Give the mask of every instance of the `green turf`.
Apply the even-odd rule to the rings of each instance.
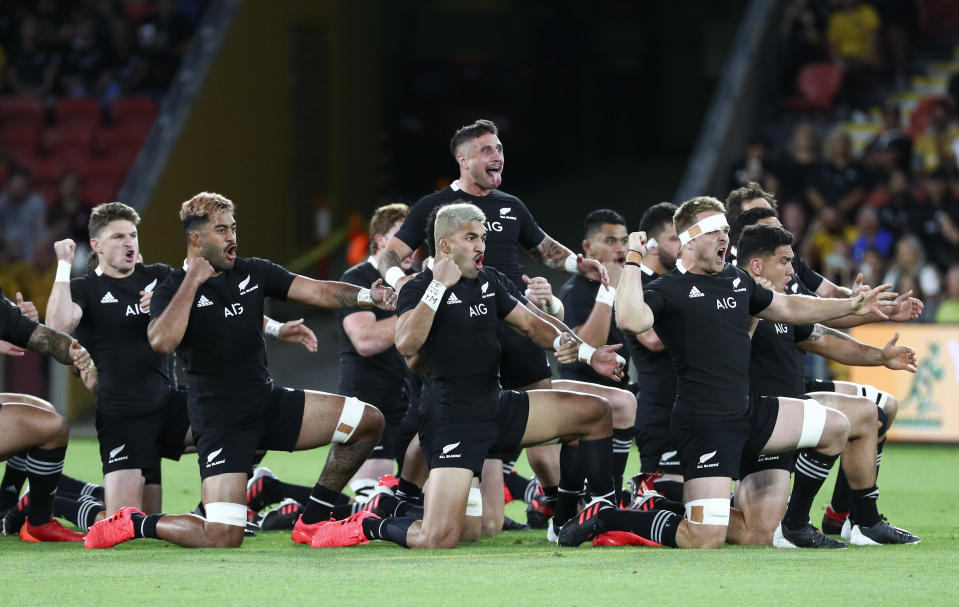
[[[263,606],[312,604],[405,606],[425,604],[464,607],[475,605],[589,605],[600,604],[703,605],[724,604],[747,605],[878,604],[953,605],[959,603],[959,483],[959,447],[890,445],[886,448],[881,477],[881,510],[893,521],[924,538],[919,546],[861,548],[824,552],[729,547],[713,552],[642,548],[560,549],[546,542],[542,531],[513,532],[448,551],[413,552],[382,542],[356,548],[319,550],[293,545],[285,532],[261,533],[234,550],[188,550],[152,540],[138,540],[104,551],[85,551],[77,545],[21,543],[17,538],[0,538],[0,605],[235,605]],[[195,506],[198,495],[196,456],[186,456],[181,463],[164,463],[165,505],[168,511],[185,511]],[[285,480],[313,483],[326,454],[270,454],[264,463]],[[88,480],[100,479],[95,441],[74,440],[68,453],[66,473]],[[818,520],[831,479],[812,513]],[[507,514],[523,520],[522,507],[510,504]]]

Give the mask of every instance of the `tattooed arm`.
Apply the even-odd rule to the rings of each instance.
[[[535,257],[539,257],[544,264],[551,268],[580,274],[592,280],[600,282],[605,286],[609,286],[609,279],[607,270],[602,264],[595,260],[585,258],[581,255],[575,254],[569,249],[560,243],[552,239],[549,235],[545,235],[542,241],[535,247],[528,251]]]
[[[897,346],[898,331],[882,349],[861,342],[850,336],[825,326],[817,324],[807,339],[796,344],[804,351],[814,353],[847,365],[872,366],[885,366],[891,369],[915,372],[917,360],[915,351],[908,346]]]
[[[73,338],[66,334],[52,329],[39,323],[32,333],[26,345],[26,349],[44,355],[51,356],[59,362],[68,366],[74,363],[74,357],[71,352],[71,347],[74,343]]]
[[[390,310],[394,308],[396,295],[392,288],[383,285],[382,280],[378,280],[368,289],[342,282],[316,280],[297,275],[290,286],[287,297],[293,301],[327,309],[362,308],[378,307]],[[367,291],[369,299],[361,298],[360,294],[363,290]]]
[[[401,264],[402,260],[412,254],[413,250],[404,242],[395,236],[391,236],[385,248],[378,260],[377,269],[385,281],[392,268],[397,268],[402,272]],[[396,279],[395,287],[398,292],[402,287],[411,277],[403,276]]]

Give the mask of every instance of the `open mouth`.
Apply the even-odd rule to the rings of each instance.
[[[136,255],[135,251],[131,250],[128,250],[124,252],[124,258],[126,261],[131,262],[135,261]]]
[[[225,251],[226,256],[228,260],[232,261],[236,259],[237,245],[234,244],[227,247]]]
[[[502,165],[498,164],[494,164],[487,167],[486,172],[488,176],[490,181],[494,187],[498,187],[502,181]]]
[[[723,247],[717,251],[717,255],[716,258],[719,263],[725,263],[726,249],[727,248]]]
[[[621,256],[617,255],[614,260],[614,261],[617,265],[624,266],[626,257],[623,255]]]
[[[475,257],[474,258],[474,264],[477,269],[482,269],[484,256],[483,254],[480,254]]]

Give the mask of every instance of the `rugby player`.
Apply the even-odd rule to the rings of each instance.
[[[267,373],[262,314],[266,296],[328,308],[394,306],[395,293],[377,282],[367,289],[336,282],[318,281],[294,274],[264,259],[237,257],[237,225],[232,201],[219,194],[202,192],[184,203],[179,211],[188,243],[184,270],[176,270],[156,288],[151,304],[148,335],[152,349],[166,355],[179,347],[185,352],[189,376],[188,412],[198,451],[205,518],[193,515],[146,514],[128,506],[92,526],[86,537],[85,548],[104,548],[138,537],[150,537],[192,547],[232,547],[241,545],[247,520],[246,480],[256,449],[303,450],[333,443],[329,458],[291,535],[296,543],[309,542],[315,530],[327,523],[337,496],[379,440],[384,423],[380,412],[356,398],[277,387]]]

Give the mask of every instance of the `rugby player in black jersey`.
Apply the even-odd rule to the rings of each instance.
[[[626,345],[626,338],[616,325],[613,316],[613,304],[615,300],[615,286],[619,280],[625,260],[628,235],[625,218],[617,212],[609,209],[599,209],[588,214],[585,221],[583,251],[586,258],[597,260],[606,267],[610,278],[610,288],[579,275],[571,277],[560,289],[559,296],[564,308],[563,320],[582,341],[593,347],[616,344]],[[594,384],[604,385],[607,391],[601,395],[609,400],[613,415],[613,445],[614,479],[617,489],[621,488],[623,476],[635,433],[636,413],[636,398],[631,391],[616,387],[623,384],[599,375],[589,366],[577,360],[560,366],[561,382],[553,382],[553,387],[560,390],[582,391]],[[628,372],[629,352],[624,346],[620,351],[625,359],[624,370]],[[628,373],[624,373],[623,381],[628,383]]]
[[[494,329],[502,318],[516,331],[521,331],[541,347],[559,349],[574,336],[560,332],[510,295],[505,275],[484,265],[486,218],[477,206],[466,203],[445,206],[438,211],[435,224],[436,257],[432,270],[427,269],[404,286],[398,306],[396,347],[414,367],[426,369],[427,380],[422,388],[420,440],[431,470],[425,498],[425,516],[422,521],[411,518],[382,519],[369,512],[317,531],[312,544],[316,547],[342,546],[366,543],[371,539],[386,539],[411,548],[453,548],[462,539],[478,536],[478,528],[467,531],[466,518],[476,518],[482,506],[472,479],[480,475],[487,453],[561,438],[578,442],[595,500],[587,509],[594,509],[614,496],[611,472],[611,413],[606,399],[584,394],[551,390],[535,390],[524,393],[501,389],[499,382],[500,341]],[[610,345],[597,349],[578,342],[579,356],[603,375],[620,376],[623,364]]]
[[[26,451],[26,471],[33,495],[30,511],[18,533],[23,541],[82,541],[82,534],[65,529],[52,516],[54,495],[60,480],[69,436],[69,427],[66,419],[51,409],[19,400],[0,402],[0,461]],[[96,371],[90,355],[75,339],[26,317],[17,305],[6,299],[0,289],[0,353],[14,355],[26,350],[53,357],[63,365],[75,365],[86,383]]]
[[[805,393],[804,352],[819,354],[844,364],[871,366],[882,365],[894,370],[916,371],[916,354],[909,346],[897,346],[898,333],[882,348],[873,347],[822,325],[796,325],[758,320],[753,331],[750,367],[750,390],[752,394],[812,399],[843,412],[850,421],[850,439],[842,454],[842,466],[851,482],[855,520],[863,521],[855,527],[851,540],[858,545],[919,542],[918,538],[887,523],[878,515],[875,459],[878,434],[882,432],[875,403],[867,398],[824,392]],[[736,506],[744,515],[745,529],[730,541],[740,543],[772,544],[777,547],[845,547],[844,543],[825,538],[809,521],[809,508],[836,459],[803,449],[798,455],[795,466],[796,478],[792,497],[787,502],[792,456],[787,454],[743,462],[743,471],[736,495]],[[738,265],[755,278],[767,280],[777,293],[787,293],[787,286],[793,279],[793,236],[783,228],[761,225],[745,228],[739,241]]]
[[[634,492],[640,495],[643,483],[673,500],[682,501],[682,472],[675,440],[671,436],[671,413],[675,395],[675,373],[668,353],[654,328],[637,335],[627,334],[627,344],[637,371],[639,388],[636,421],[636,441],[639,449],[641,464],[640,476],[633,478]],[[647,234],[647,254],[640,265],[644,286],[673,270],[680,250],[680,244],[672,219],[678,207],[671,202],[661,202],[648,208],[640,220],[640,230]]]
[[[478,120],[457,130],[450,141],[450,150],[459,167],[459,177],[450,186],[421,198],[413,206],[403,226],[389,242],[379,262],[379,271],[387,282],[399,290],[408,278],[399,263],[421,245],[426,237],[423,230],[431,211],[439,206],[460,200],[474,204],[482,210],[487,218],[486,230],[488,238],[486,264],[503,272],[522,293],[526,288],[523,279],[524,270],[519,261],[519,246],[549,267],[583,275],[608,287],[608,275],[603,265],[578,255],[546,234],[520,199],[499,189],[505,164],[504,148],[498,136],[498,127],[489,120]],[[503,388],[521,390],[549,388],[551,375],[548,360],[540,348],[502,323],[496,329],[501,341],[500,380]],[[527,449],[527,457],[547,496],[555,506],[559,477],[559,457],[554,446]],[[492,468],[498,464],[491,460],[484,478],[484,495],[488,497],[502,490],[502,485],[493,486]],[[490,517],[488,506],[483,528],[486,533],[497,533],[502,525],[498,515]],[[573,494],[569,501],[574,507],[577,496]],[[540,307],[548,302],[535,301]]]
[[[394,459],[402,461],[407,444],[397,444],[399,425],[407,411],[409,400],[404,389],[406,364],[394,345],[396,321],[396,312],[377,309],[367,310],[352,309],[339,311],[340,377],[338,392],[343,395],[354,396],[377,407],[384,415],[385,425],[381,440],[348,485],[359,498],[366,498],[375,488],[380,477],[394,473]],[[409,212],[408,205],[398,203],[379,207],[373,214],[369,226],[370,254],[369,259],[348,269],[339,280],[361,286],[369,285],[379,279],[378,263],[387,243],[400,227]],[[409,269],[410,261],[408,257],[402,263],[403,269]]]
[[[850,422],[839,412],[808,400],[776,399],[762,407],[748,396],[749,334],[751,315],[778,322],[809,323],[853,313],[881,312],[884,285],[849,299],[821,299],[777,294],[760,286],[745,272],[724,262],[729,237],[722,203],[712,197],[698,197],[683,203],[673,220],[683,246],[676,270],[643,288],[640,264],[645,251],[646,235],[640,232],[631,234],[627,264],[617,292],[616,317],[621,330],[640,334],[653,326],[670,353],[677,376],[677,394],[672,415],[672,429],[678,444],[684,479],[685,518],[663,510],[639,512],[602,509],[574,518],[561,529],[559,538],[561,545],[576,545],[608,530],[626,530],[659,543],[682,547],[719,548],[725,542],[731,515],[729,497],[730,481],[738,476],[744,452],[774,454],[809,447],[828,455],[839,454],[847,442]]]
[[[188,412],[199,455],[202,498],[206,516],[150,514],[128,506],[90,528],[84,547],[106,548],[136,537],[154,537],[184,546],[205,547],[229,547],[241,545],[247,519],[246,496],[247,475],[256,449],[303,450],[334,443],[327,463],[292,534],[296,542],[310,542],[313,532],[327,522],[336,497],[379,439],[383,423],[382,414],[358,399],[311,391],[292,390],[276,386],[268,374],[263,331],[264,302],[268,296],[329,308],[381,305],[392,309],[395,296],[392,290],[376,283],[367,289],[336,282],[318,281],[296,275],[262,258],[237,258],[237,229],[232,202],[217,193],[201,192],[183,204],[180,213],[188,245],[184,270],[176,270],[156,288],[151,303],[148,337],[153,350],[167,355],[179,347],[185,355],[189,377]]]

